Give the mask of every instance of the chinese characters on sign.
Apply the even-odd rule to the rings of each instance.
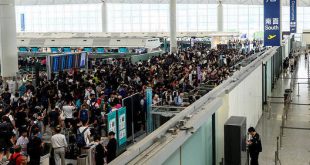
[[[280,46],[281,40],[281,29],[280,6],[280,0],[265,0],[264,3],[264,45],[267,46]]]

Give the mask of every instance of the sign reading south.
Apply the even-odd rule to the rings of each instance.
[[[281,4],[280,0],[264,0],[264,45],[267,46],[280,46],[281,42],[281,20],[280,16],[281,16],[280,10]]]

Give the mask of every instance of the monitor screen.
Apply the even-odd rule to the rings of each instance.
[[[62,57],[61,55],[61,70],[67,69],[66,62],[67,62],[66,58],[67,60],[67,56],[63,55]]]
[[[19,52],[28,52],[28,51],[26,47],[19,47]]]
[[[52,53],[58,53],[58,48],[54,47],[52,47],[51,50]]]
[[[39,50],[39,48],[37,47],[31,47],[31,52],[38,52]]]
[[[84,68],[86,63],[86,53],[84,52],[81,53],[80,64],[80,68]]]
[[[90,47],[85,47],[84,50],[86,52],[92,52],[92,48]]]
[[[118,52],[121,53],[128,53],[128,49],[126,48],[119,48]]]
[[[68,54],[68,58],[67,62],[68,60],[67,65],[67,69],[72,69],[73,67],[73,61],[74,55],[70,54],[69,56]]]
[[[69,47],[64,47],[63,50],[64,53],[70,53],[71,52],[71,48]]]
[[[98,47],[97,49],[97,53],[105,53],[105,49],[102,47]]]
[[[60,57],[56,56],[57,57],[53,57],[52,60],[52,68],[53,72],[58,72],[59,70],[59,61]]]

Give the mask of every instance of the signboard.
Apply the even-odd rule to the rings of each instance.
[[[296,13],[297,7],[296,0],[290,0],[290,32],[292,33],[296,33],[297,23],[297,13],[296,15],[297,11]]]
[[[281,4],[280,0],[264,0],[264,46],[280,46],[281,44],[281,9]]]
[[[118,110],[118,132],[119,146],[120,146],[126,143],[127,139],[126,128],[126,107],[123,107]]]
[[[112,111],[107,115],[108,117],[108,132],[109,132],[113,131],[116,135],[115,138],[119,137],[117,135],[117,130],[116,115],[116,111]]]
[[[153,127],[152,116],[151,112],[152,110],[152,88],[148,87],[146,90],[146,96],[147,112],[147,132],[150,133],[153,131]]]
[[[25,14],[21,14],[20,17],[21,15],[21,32],[24,32],[25,30]]]

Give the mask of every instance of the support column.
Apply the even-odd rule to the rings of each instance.
[[[15,1],[13,0],[0,0],[0,49],[1,71],[1,75],[5,78],[11,78],[17,74],[18,70],[18,57],[17,53],[16,34],[16,28],[15,7]]]
[[[170,52],[172,53],[176,53],[177,51],[177,44],[176,27],[176,0],[170,0],[170,5],[169,3],[170,7]]]
[[[223,32],[223,7],[222,2],[223,1],[219,0],[219,3],[217,9],[217,31],[219,32]]]
[[[102,32],[106,33],[108,31],[108,27],[107,22],[108,24],[107,17],[107,5],[105,1],[102,1],[102,5],[101,9],[102,13]]]

